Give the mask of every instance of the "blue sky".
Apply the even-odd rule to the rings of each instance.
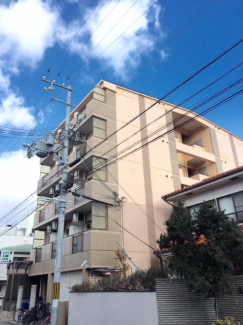
[[[61,122],[65,115],[65,107],[50,101],[50,96],[56,96],[65,101],[65,92],[43,94],[44,83],[40,81],[43,76],[61,83],[70,84],[74,90],[72,100],[75,105],[102,79],[104,79],[159,98],[242,37],[243,23],[243,2],[239,0],[200,0],[161,0],[156,2],[152,0],[113,0],[91,1],[65,0],[61,1],[49,0],[2,0],[0,6],[0,123],[1,129],[5,127],[14,128],[42,130],[50,130]],[[37,186],[35,177],[38,173],[37,160],[27,161],[23,156],[21,149],[22,143],[31,138],[21,139],[17,138],[0,138],[0,163],[7,168],[14,162],[18,167],[15,172],[23,174],[26,168],[33,177],[29,177],[24,187],[17,188],[16,199],[7,200],[6,210]],[[242,44],[176,92],[169,96],[166,100],[177,104],[242,61],[243,46]],[[207,118],[239,136],[243,137],[242,118],[242,95],[207,115]],[[191,108],[202,99],[218,91],[241,76],[243,66],[203,93],[183,106]],[[17,186],[10,184],[9,191],[0,192],[0,197],[5,201]],[[181,28],[197,14],[184,30]],[[0,178],[5,179],[7,172],[6,168]],[[19,185],[25,181],[19,178]],[[177,37],[173,39],[174,33],[178,33]]]

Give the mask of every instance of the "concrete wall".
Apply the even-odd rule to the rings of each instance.
[[[69,306],[69,313],[68,324],[71,325],[83,324],[88,325],[125,325],[123,324],[130,325],[157,325],[158,323],[156,296],[155,292],[93,292],[91,293],[70,293]]]

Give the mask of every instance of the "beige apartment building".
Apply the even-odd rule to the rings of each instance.
[[[174,108],[173,104],[162,101],[142,115],[144,110],[154,103],[157,99],[102,80],[80,103],[71,114],[71,127],[83,134],[87,142],[76,146],[70,146],[69,163],[84,155],[84,159],[69,168],[68,177],[73,191],[83,194],[86,198],[74,196],[69,192],[66,216],[62,266],[61,294],[60,301],[68,300],[69,287],[90,277],[107,276],[118,264],[114,252],[118,248],[116,241],[120,243],[140,268],[147,269],[154,260],[153,248],[156,248],[156,241],[165,229],[164,222],[169,218],[171,210],[170,205],[161,200],[161,195],[192,185],[207,178],[243,165],[243,144],[241,139],[202,117],[185,124],[194,114],[182,108]],[[33,229],[45,231],[45,244],[31,251],[33,263],[29,268],[29,276],[40,278],[40,293],[45,296],[47,301],[51,299],[51,295],[55,258],[58,221],[57,206],[52,203],[36,214]],[[41,160],[42,175],[38,183],[38,195],[50,197],[58,193],[62,169],[51,155]],[[117,192],[122,199],[122,203],[114,208],[115,198],[113,192]],[[116,133],[119,128],[138,114],[142,114]],[[165,135],[147,146],[140,146],[163,134]],[[90,171],[105,164],[110,163],[107,167],[100,168],[95,174]],[[65,127],[63,123],[55,131],[56,136]],[[94,147],[107,137],[110,137],[99,146]],[[125,154],[135,149],[139,149],[130,155]],[[115,162],[117,156],[122,159]],[[126,141],[129,136],[136,134]]]

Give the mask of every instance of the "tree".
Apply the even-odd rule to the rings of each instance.
[[[173,208],[170,219],[166,222],[167,230],[167,234],[160,236],[158,243],[161,249],[165,248],[170,250],[172,254],[169,264],[169,275],[185,278],[189,290],[194,290],[198,293],[201,293],[208,297],[215,297],[216,301],[218,296],[227,294],[231,292],[231,286],[230,275],[243,274],[243,234],[236,222],[229,218],[221,212],[217,212],[210,204],[202,204],[197,212],[191,217],[187,212],[184,206],[183,202],[179,202]]]

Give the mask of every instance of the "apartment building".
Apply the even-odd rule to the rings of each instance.
[[[69,183],[73,190],[86,197],[73,196],[69,191],[65,223],[65,234],[63,251],[60,301],[68,300],[69,287],[90,277],[105,276],[113,272],[118,262],[115,258],[116,242],[120,243],[140,268],[147,269],[156,258],[153,254],[153,248],[156,248],[156,241],[165,229],[164,222],[170,217],[171,207],[161,199],[161,195],[187,187],[243,164],[243,144],[241,139],[202,117],[185,124],[194,114],[183,108],[174,108],[173,104],[161,101],[143,114],[144,110],[155,103],[157,99],[106,81],[101,81],[80,103],[70,115],[70,127],[79,132],[85,139],[85,143],[70,145],[69,162],[76,162],[69,167],[68,174]],[[36,213],[33,228],[45,232],[45,244],[33,250],[31,256],[33,263],[29,268],[29,276],[40,280],[40,293],[47,301],[51,300],[51,294],[55,259],[58,222],[58,204],[51,203]],[[41,158],[41,177],[38,183],[37,195],[49,197],[57,196],[63,167],[51,156]],[[57,138],[64,127],[64,122],[54,131]],[[140,115],[125,127],[119,129],[136,115]],[[155,140],[159,135],[163,136],[147,146],[148,141]],[[117,193],[122,202],[117,204]],[[79,156],[84,158],[77,163]],[[58,156],[63,155],[60,150]],[[126,154],[134,150],[132,154]],[[115,160],[118,155],[119,161]]]

